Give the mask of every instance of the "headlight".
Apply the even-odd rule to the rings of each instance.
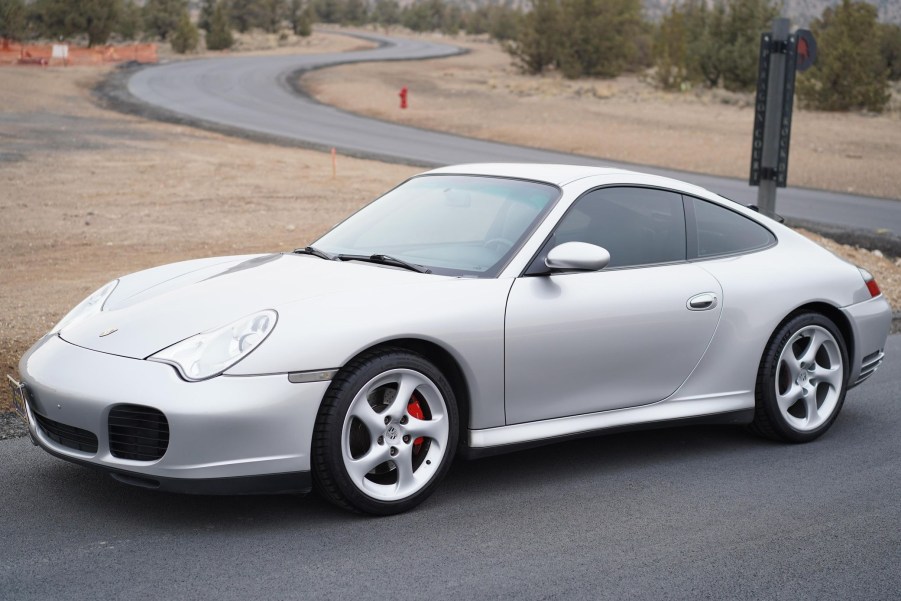
[[[148,359],[173,364],[185,379],[192,381],[204,380],[218,375],[245,357],[264,341],[276,324],[278,314],[273,310],[266,310],[242,318],[228,325],[193,336],[158,352]]]
[[[60,332],[60,331],[100,312],[109,296],[110,296],[118,284],[119,280],[114,280],[103,286],[77,305],[50,330],[50,334]]]

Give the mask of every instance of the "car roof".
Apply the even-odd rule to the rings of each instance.
[[[428,174],[487,175],[540,181],[562,186],[570,182],[587,177],[618,174],[642,175],[637,172],[617,168],[556,164],[532,163],[476,163],[443,167],[427,172]]]

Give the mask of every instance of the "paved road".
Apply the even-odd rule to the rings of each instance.
[[[366,34],[367,38],[383,45],[374,50],[334,54],[268,57],[232,57],[178,62],[143,69],[130,78],[127,89],[139,100],[169,112],[215,128],[250,132],[275,140],[298,142],[324,149],[335,147],[342,153],[429,166],[474,162],[549,162],[623,166],[688,180],[745,204],[756,203],[756,188],[749,187],[746,181],[627,164],[595,158],[479,140],[403,126],[347,113],[297,94],[292,84],[298,72],[341,63],[426,58],[452,55],[460,51],[455,46]],[[784,216],[871,231],[887,231],[901,237],[901,207],[896,201],[789,187],[779,192],[778,211]]]
[[[901,335],[889,337],[887,363],[869,382],[849,393],[842,415],[828,434],[813,444],[792,446],[762,441],[732,427],[696,427],[624,434],[584,440],[472,462],[458,462],[434,497],[410,514],[379,519],[357,517],[332,508],[315,497],[189,497],[126,487],[103,475],[51,457],[22,438],[0,442],[0,598],[20,600],[180,599],[184,598],[245,599],[617,599],[897,599],[901,584],[901,462],[901,402]]]

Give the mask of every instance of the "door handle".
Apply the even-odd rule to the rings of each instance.
[[[687,308],[692,311],[710,310],[716,307],[718,303],[718,297],[713,293],[707,292],[698,294],[687,300]]]

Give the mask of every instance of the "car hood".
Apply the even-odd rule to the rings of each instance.
[[[266,309],[279,311],[280,307],[322,295],[351,294],[364,298],[373,294],[397,294],[401,289],[447,277],[412,272],[389,267],[353,262],[328,261],[306,255],[275,254],[259,256],[215,259],[171,265],[123,277],[101,313],[60,331],[60,336],[70,343],[97,351],[133,358],[146,358],[163,349],[196,334],[226,325],[244,316]]]

